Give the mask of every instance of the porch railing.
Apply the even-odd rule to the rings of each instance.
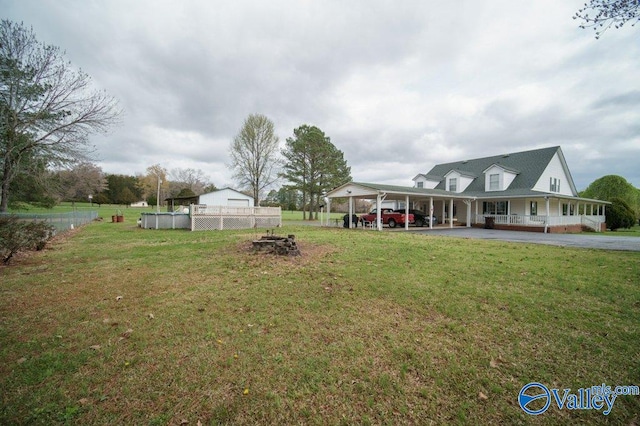
[[[601,215],[584,215],[562,216],[526,215],[495,215],[479,214],[475,216],[475,223],[484,223],[485,217],[490,216],[494,218],[495,224],[504,225],[533,226],[558,226],[583,225],[595,230],[598,233],[601,229],[601,224],[605,222],[605,217]]]

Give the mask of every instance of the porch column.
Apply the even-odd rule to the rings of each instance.
[[[602,207],[602,216],[606,216],[606,205],[603,204]]]
[[[405,230],[408,230],[409,228],[409,222],[408,218],[409,210],[409,197],[407,194],[405,197]]]
[[[433,220],[432,222],[433,214],[434,210],[433,197],[430,197],[429,212],[429,228],[432,229],[433,229]]]
[[[449,214],[450,228],[453,228],[453,199],[451,198],[449,202]]]
[[[471,205],[472,201],[470,200],[464,200],[464,202],[467,206],[467,214],[466,227],[471,227]]]
[[[443,198],[442,203],[442,216],[443,224],[447,223],[446,222],[445,217],[445,202],[446,202]]]
[[[478,213],[478,206],[479,202],[476,198],[475,203],[475,217],[474,222],[475,224],[477,219]]]
[[[544,232],[547,233],[547,228],[549,223],[550,211],[550,201],[549,197],[545,197],[546,211],[545,229]]]
[[[331,203],[331,198],[328,198],[327,196],[327,219],[326,226],[330,226],[330,217],[331,209],[330,211]]]

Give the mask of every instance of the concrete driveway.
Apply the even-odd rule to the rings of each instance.
[[[611,234],[549,234],[530,232],[509,231],[478,228],[456,227],[452,228],[441,228],[430,230],[426,230],[418,228],[410,228],[410,232],[422,234],[429,236],[445,236],[449,237],[485,239],[514,242],[542,244],[560,246],[610,250],[640,251],[640,238],[633,237],[615,236],[611,236]]]

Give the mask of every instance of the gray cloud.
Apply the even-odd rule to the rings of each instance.
[[[71,62],[91,75],[97,85],[119,99],[125,111],[124,122],[107,137],[95,136],[100,164],[106,172],[135,174],[158,162],[166,168],[187,167],[202,169],[218,185],[235,185],[226,167],[228,147],[248,114],[259,112],[273,119],[282,144],[297,125],[318,125],[345,154],[355,180],[408,185],[415,174],[429,170],[435,163],[553,145],[561,145],[579,189],[605,174],[620,174],[640,188],[639,169],[632,159],[640,156],[638,58],[637,28],[610,31],[598,41],[571,20],[575,6],[549,0],[527,3],[498,0],[484,2],[298,1],[141,1],[114,0],[109,2],[0,0],[6,18],[32,25],[39,39],[65,49]]]

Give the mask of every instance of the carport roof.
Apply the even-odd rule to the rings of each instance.
[[[355,182],[350,182],[334,189],[327,194],[327,198],[341,198],[345,197],[368,198],[374,198],[380,195],[386,194],[386,199],[402,199],[407,196],[416,197],[434,197],[450,199],[474,199],[468,195],[454,194],[446,190],[408,187],[373,183]]]

